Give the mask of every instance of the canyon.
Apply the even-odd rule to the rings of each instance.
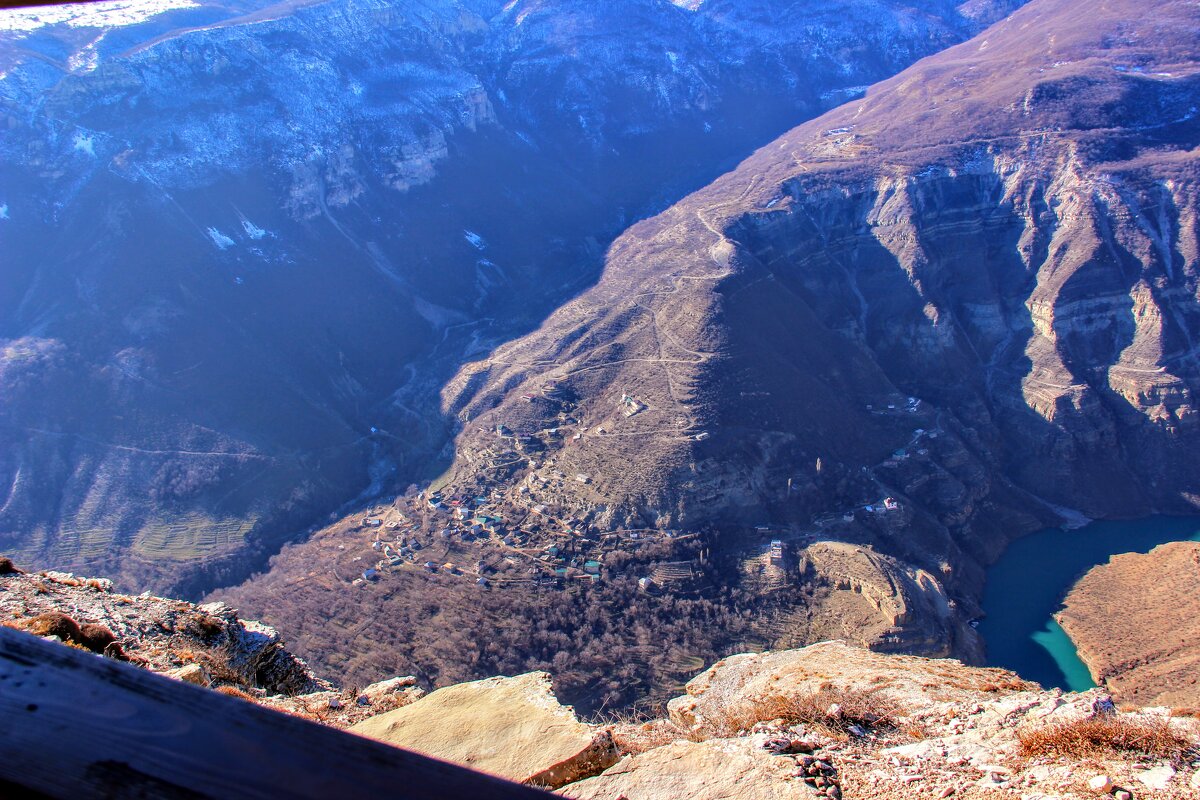
[[[101,570],[121,583],[197,595],[260,570],[269,555],[369,499],[433,478],[445,465],[456,422],[439,408],[438,392],[463,362],[538,326],[547,313],[596,280],[607,244],[627,226],[714,178],[751,149],[919,58],[972,35],[1016,6],[1018,2],[840,3],[782,9],[758,0],[707,3],[442,0],[435,2],[165,2],[5,11],[0,24],[0,244],[6,255],[0,294],[0,548],[45,566]]]
[[[318,672],[363,684],[403,672],[433,687],[540,669],[554,676],[556,694],[588,715],[623,706],[658,707],[703,666],[733,652],[787,649],[834,637],[879,651],[985,661],[977,624],[985,569],[1018,535],[1081,518],[1195,513],[1200,249],[1196,149],[1200,136],[1196,7],[1179,1],[1033,2],[840,3],[783,10],[764,2],[438,2],[421,5],[335,1],[271,5],[165,5],[161,14],[111,29],[66,21],[1,32],[0,241],[12,266],[0,294],[0,548],[27,564],[111,572],[120,583],[227,601],[291,633]]]
[[[1029,3],[972,40],[927,58],[854,100],[782,136],[703,189],[625,231],[608,249],[600,281],[553,312],[534,330],[463,366],[442,390],[442,409],[460,421],[453,463],[424,493],[395,498],[402,534],[438,544],[433,569],[480,562],[479,581],[422,573],[423,555],[382,561],[379,582],[360,586],[373,610],[411,608],[434,585],[440,597],[462,586],[461,600],[438,603],[442,627],[462,631],[469,615],[454,606],[499,603],[526,632],[543,624],[544,582],[565,584],[569,604],[613,617],[618,596],[653,619],[666,612],[660,597],[638,590],[682,569],[701,580],[673,592],[698,592],[744,619],[685,641],[661,632],[680,667],[747,644],[768,649],[839,635],[876,648],[983,660],[984,645],[975,629],[985,567],[1018,535],[1080,518],[1195,511],[1197,253],[1195,12],[1185,5],[1106,2],[1081,20],[1070,2]],[[307,608],[331,608],[342,588],[311,565],[356,559],[371,563],[372,529],[340,524],[277,556],[270,573],[227,594],[267,618],[303,626]],[[634,655],[647,637],[596,623],[572,644],[530,646],[525,665],[541,669],[553,659],[586,667],[578,680],[556,671],[560,694],[587,709],[600,697],[591,636],[619,637]],[[503,520],[508,534],[436,538],[446,500]],[[505,589],[480,593],[490,553],[531,559],[528,571],[503,571]],[[489,627],[478,642],[441,656],[441,666],[487,665]],[[381,632],[389,625],[347,608],[347,628]],[[652,698],[672,691],[660,660],[649,678]]]

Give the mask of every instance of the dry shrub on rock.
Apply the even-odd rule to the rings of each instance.
[[[818,728],[834,735],[845,735],[852,725],[867,730],[895,729],[906,712],[894,699],[876,689],[841,688],[827,684],[815,691],[796,693],[773,693],[731,706],[724,718],[711,726],[711,733],[716,736],[727,736],[750,731],[757,723],[781,720],[788,725],[805,724]]]
[[[1141,756],[1177,760],[1193,745],[1172,726],[1166,717],[1139,718],[1111,715],[1099,715],[1018,731],[1020,754],[1027,757],[1042,756],[1054,756],[1076,758],[1097,758],[1117,756]]]

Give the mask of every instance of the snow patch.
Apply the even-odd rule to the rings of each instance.
[[[198,7],[198,3],[191,0],[110,0],[106,2],[93,2],[3,10],[0,14],[0,31],[29,32],[48,25],[64,24],[70,27],[84,27],[105,28],[143,23],[154,16],[168,11]]]
[[[248,219],[242,218],[242,226],[247,236],[254,240],[260,240],[268,236],[274,236],[270,232],[255,225]]]
[[[235,241],[214,227],[209,227],[206,232],[217,248],[223,251],[235,245]]]
[[[80,50],[68,57],[68,67],[70,71],[77,73],[93,72],[98,66],[99,62],[98,46],[107,34],[106,30]]]
[[[464,230],[464,237],[471,245],[480,250],[484,250],[487,246],[485,240],[479,235],[469,230]]]
[[[81,133],[77,133],[74,138],[73,143],[74,150],[85,153],[93,158],[96,156],[94,148],[94,140],[92,136]]]

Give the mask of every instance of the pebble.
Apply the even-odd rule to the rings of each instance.
[[[1115,800],[1132,800],[1132,795],[1129,791],[1125,790],[1116,790],[1113,794]]]
[[[1110,791],[1113,785],[1110,777],[1106,775],[1098,775],[1088,780],[1088,786],[1093,792],[1102,793],[1106,793]]]
[[[1175,776],[1176,771],[1171,765],[1161,765],[1147,770],[1136,776],[1140,782],[1149,788],[1154,789],[1165,789]]]
[[[938,794],[938,798],[947,798],[951,796],[955,793],[956,789],[952,786],[947,786],[942,789]]]

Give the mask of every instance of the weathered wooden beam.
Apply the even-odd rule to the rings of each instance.
[[[548,797],[547,793],[334,729],[0,626],[0,787],[21,787],[33,794],[57,798],[322,798],[486,798],[526,800]]]

